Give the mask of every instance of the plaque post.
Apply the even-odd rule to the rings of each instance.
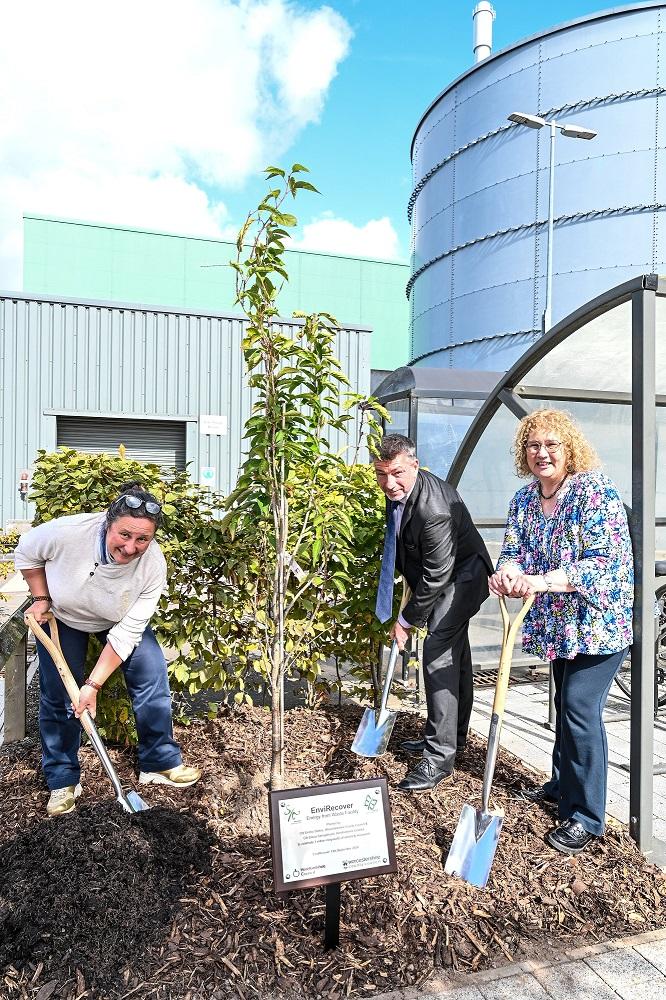
[[[324,939],[325,950],[329,950],[337,948],[339,944],[340,918],[341,890],[341,882],[326,884],[325,938]]]

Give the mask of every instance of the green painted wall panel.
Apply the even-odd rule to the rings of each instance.
[[[95,299],[179,308],[236,313],[233,271],[227,264],[235,255],[234,243],[35,216],[24,216],[24,291],[29,294]],[[409,265],[302,251],[289,251],[286,256],[290,280],[281,293],[279,303],[281,314],[288,317],[295,311],[330,311],[342,324],[371,326],[372,330],[372,368],[391,371],[409,361],[409,310],[404,288],[409,278]]]

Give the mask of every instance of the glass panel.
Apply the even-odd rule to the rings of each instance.
[[[551,350],[548,355],[535,365],[523,380],[526,384],[554,388],[558,387],[606,391],[631,392],[631,301],[620,305],[590,321]]]
[[[391,416],[391,423],[387,423],[385,427],[385,433],[396,433],[409,436],[409,398],[404,398],[386,404],[386,408]]]
[[[658,526],[656,529],[656,558],[662,560],[666,559],[666,526]]]
[[[492,418],[476,446],[457,488],[475,520],[506,517],[510,499],[523,482],[516,475],[511,451],[518,420],[503,404]],[[495,557],[498,551],[491,551],[491,556]]]
[[[454,398],[453,403],[454,407],[458,408],[460,407],[471,408],[477,411],[479,410],[485,401],[485,399],[471,398]]]
[[[482,401],[476,400],[472,401],[464,400],[465,408],[458,406],[459,401],[448,398],[418,398],[418,455],[421,464],[443,479],[447,477],[452,461]]]

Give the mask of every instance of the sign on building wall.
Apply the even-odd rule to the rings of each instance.
[[[199,426],[200,434],[205,435],[227,435],[227,415],[206,415],[202,414],[199,418]]]

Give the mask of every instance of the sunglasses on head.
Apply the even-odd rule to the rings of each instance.
[[[124,502],[127,507],[133,510],[138,510],[143,506],[148,514],[156,515],[160,513],[162,509],[162,505],[158,502],[149,500],[144,500],[134,495],[121,495],[114,503],[114,506]]]

